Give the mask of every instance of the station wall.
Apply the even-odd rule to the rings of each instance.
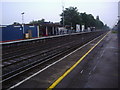
[[[9,26],[4,26],[0,27],[0,32],[2,33],[2,37],[1,41],[2,39],[1,43],[3,41],[7,41],[18,40],[25,39],[25,33],[29,33],[30,30],[31,32],[31,37],[33,38],[37,37],[37,26],[24,25],[24,35],[23,33],[23,29],[22,25],[7,25]]]

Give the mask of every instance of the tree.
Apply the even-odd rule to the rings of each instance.
[[[41,24],[45,22],[45,19],[40,19],[42,20],[34,21],[34,20],[29,23],[30,24]]]
[[[100,20],[98,15],[97,17],[96,15],[96,20],[100,21],[98,20]]]
[[[20,25],[20,23],[16,22],[15,22],[11,25]]]
[[[45,19],[40,19],[42,20],[38,20],[38,23],[44,23],[45,21]]]
[[[106,23],[103,27],[104,30],[109,30],[110,29],[107,25]]]
[[[77,7],[68,7],[70,8],[66,8],[63,12],[63,13],[59,15],[62,17],[61,20],[61,24],[63,25],[63,14],[64,16],[64,23],[65,25],[69,25],[73,27],[74,27],[75,30],[76,24],[85,25],[85,29],[87,29],[87,27],[95,27],[96,26],[96,22],[97,22],[95,18],[94,20],[94,16],[91,14],[86,14],[85,12],[83,13],[79,13]],[[98,24],[100,26],[103,24],[99,21]],[[99,17],[98,18],[99,20]]]
[[[88,26],[91,27],[95,27],[95,20],[93,15],[92,14],[88,14]]]
[[[71,25],[75,30],[76,24],[80,24],[81,19],[78,11],[77,7],[68,7],[70,8],[66,8],[61,15],[60,13],[61,18],[62,16],[61,21],[60,23],[63,25],[63,16],[64,18],[64,24],[67,25]]]
[[[76,24],[85,25],[85,29],[87,29],[87,27],[96,27],[96,29],[103,29],[104,25],[103,23],[99,18],[99,17],[98,15],[95,20],[94,17],[92,14],[86,14],[85,12],[83,13],[79,13],[77,7],[68,7],[70,8],[66,8],[62,13],[61,15],[60,13],[61,19],[60,23],[63,25],[63,16],[64,18],[64,24],[70,26],[74,27],[75,30]]]
[[[88,19],[87,15],[84,11],[84,13],[80,13],[81,17],[81,24],[84,25],[85,25],[85,29],[86,29],[88,24],[87,25]]]
[[[102,29],[104,26],[103,22],[99,19],[99,16],[97,16],[96,19],[95,23],[96,21],[96,25],[95,25],[97,29]]]
[[[95,27],[95,20],[93,15],[91,14],[87,14],[84,12],[85,13],[80,13],[81,19],[82,19],[81,24],[84,25],[85,25],[85,29],[87,29],[87,27]]]

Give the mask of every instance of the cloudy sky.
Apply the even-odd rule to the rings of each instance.
[[[25,12],[24,17],[24,22],[27,23],[28,23],[33,20],[39,20],[43,18],[47,21],[55,22],[59,22],[61,17],[60,16],[61,12],[62,14],[62,6],[63,4],[65,8],[71,7],[69,6],[77,7],[78,11],[81,13],[86,12],[87,14],[91,14],[96,18],[97,15],[99,15],[100,19],[101,20],[106,24],[111,27],[117,23],[118,17],[118,1],[120,0],[1,0],[0,5],[0,12],[3,14],[0,14],[0,24],[5,25],[12,24],[13,22],[17,22],[22,23],[22,18],[21,13],[24,12]]]

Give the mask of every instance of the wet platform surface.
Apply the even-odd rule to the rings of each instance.
[[[118,43],[117,34],[111,33],[109,33],[88,55],[82,60],[80,64],[67,75],[55,88],[117,88],[118,86]],[[100,38],[96,40],[87,45],[81,49],[77,51],[71,55],[65,58],[59,62],[52,66],[40,73],[33,77],[16,87],[17,88],[47,88],[65,72],[75,63],[92,47],[100,40]]]
[[[80,63],[66,78],[63,79],[61,83],[58,84],[56,88],[87,88],[118,88],[118,43],[117,34],[109,33],[105,39],[83,60],[89,61],[89,62],[81,71],[80,67]]]

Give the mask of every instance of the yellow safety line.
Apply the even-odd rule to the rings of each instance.
[[[47,89],[47,90],[51,90],[52,89],[57,85],[58,85],[60,81],[72,71],[84,58],[97,46],[107,35],[109,32],[110,34],[110,30],[105,36],[94,45],[91,49],[78,60],[73,66],[69,69],[61,76],[48,88]]]

